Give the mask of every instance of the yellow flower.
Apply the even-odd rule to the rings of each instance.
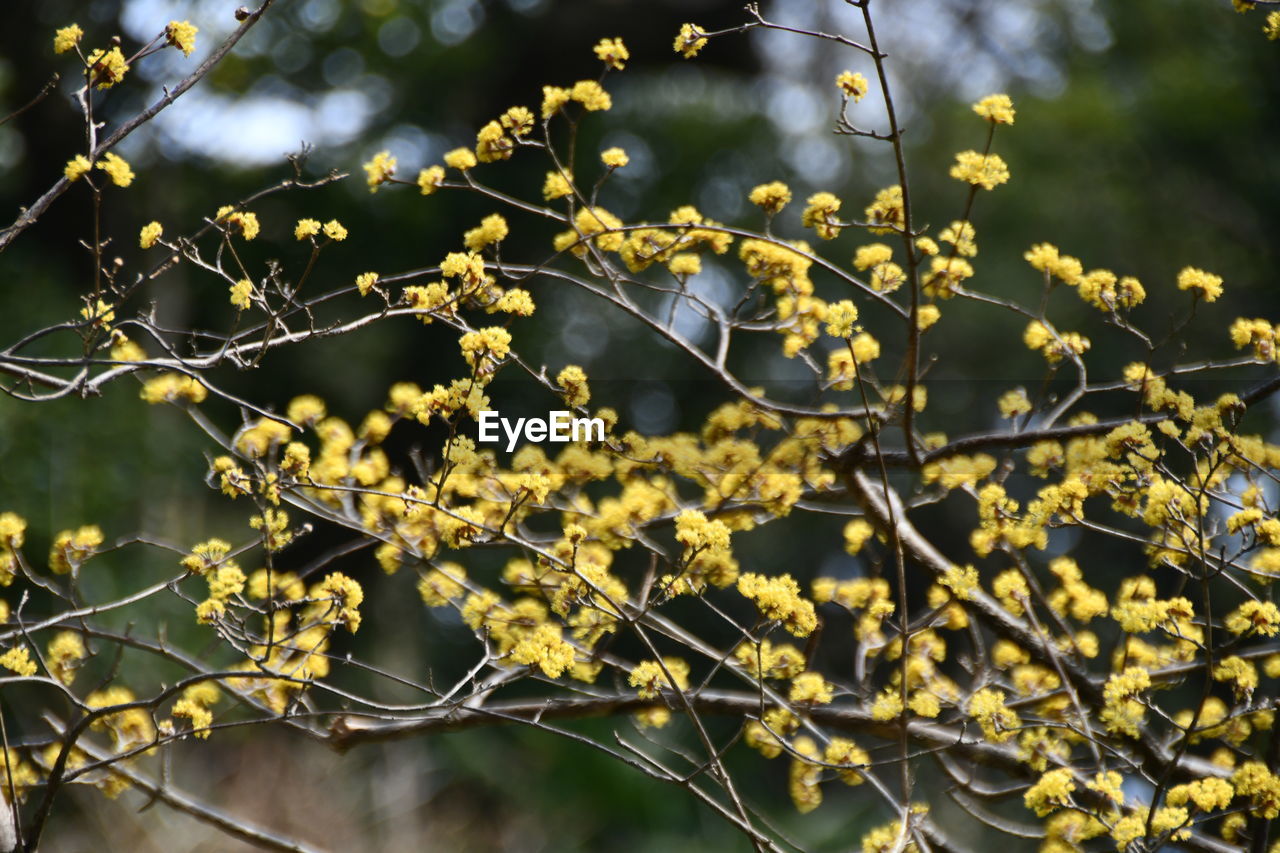
[[[543,86],[543,102],[541,106],[541,114],[543,119],[549,118],[561,109],[572,98],[569,90],[561,87],[549,86]]]
[[[991,688],[983,688],[973,694],[969,701],[968,711],[970,716],[978,722],[986,738],[995,743],[1001,743],[1013,737],[1021,722],[1016,712],[1005,706],[1005,692]]]
[[[970,600],[980,584],[977,571],[971,564],[963,567],[955,566],[950,567],[939,580],[940,585],[948,588],[958,600]]]
[[[444,161],[447,166],[463,171],[473,168],[477,162],[475,154],[471,149],[465,148],[458,148],[452,150],[444,155]]]
[[[1072,777],[1072,771],[1068,768],[1060,768],[1044,773],[1038,781],[1028,789],[1024,796],[1024,802],[1027,808],[1033,810],[1040,817],[1046,816],[1059,807],[1069,805],[1070,796],[1076,787]]]
[[[596,80],[583,80],[576,83],[570,92],[571,99],[582,104],[587,111],[600,111],[609,110],[612,105],[611,97]]]
[[[78,569],[87,560],[92,557],[104,540],[103,533],[97,525],[86,525],[74,530],[66,530],[59,533],[55,538],[50,549],[49,560],[50,569],[57,574],[66,574]]]
[[[367,173],[367,184],[372,192],[376,192],[378,186],[390,179],[395,173],[397,161],[395,157],[390,156],[390,152],[385,150],[375,154],[373,158],[361,166]]]
[[[416,182],[422,195],[431,195],[443,183],[445,176],[444,168],[438,165],[434,165],[423,169],[418,174]]]
[[[253,293],[253,287],[252,282],[248,279],[241,279],[230,287],[230,300],[231,304],[241,310],[249,309],[251,302],[251,297]]]
[[[799,586],[789,574],[773,577],[767,577],[757,574],[745,574],[738,579],[737,588],[740,594],[753,601],[766,619],[777,620],[792,634],[798,636],[808,636],[818,627],[813,603],[802,598],[799,593]]]
[[[545,200],[549,201],[570,195],[573,191],[571,180],[571,175],[567,176],[560,171],[547,173],[542,192]]]
[[[359,605],[363,602],[364,594],[362,588],[358,582],[340,573],[335,572],[327,575],[323,581],[311,590],[311,597],[319,599],[332,599],[335,606],[327,609],[330,618],[337,624],[344,624],[350,633],[356,633],[361,623],[361,616],[358,611]]]
[[[508,235],[509,231],[506,221],[500,214],[495,213],[484,218],[478,227],[468,230],[464,236],[464,243],[467,249],[477,252],[490,245],[500,242]]]
[[[835,82],[837,87],[846,99],[852,99],[855,103],[863,99],[869,90],[868,80],[861,73],[845,70],[837,76]]]
[[[849,300],[843,300],[828,305],[826,320],[826,333],[834,337],[841,338],[850,337],[853,333],[853,326],[859,317],[857,307]]]
[[[344,241],[348,235],[347,229],[338,221],[335,219],[326,223],[323,227],[323,232],[326,236],[335,241]]]
[[[357,288],[361,296],[366,296],[378,279],[378,274],[375,272],[366,272],[357,276],[356,283]]]
[[[624,149],[617,147],[612,147],[601,152],[601,160],[606,167],[613,169],[625,167],[629,162],[629,157]]]
[[[617,70],[622,70],[625,66],[625,62],[629,59],[630,55],[621,38],[603,38],[593,49],[596,55],[607,67]]]
[[[113,47],[109,51],[95,50],[87,57],[88,67],[88,74],[90,85],[95,85],[100,89],[110,88],[121,81],[129,68],[119,47]]]
[[[90,171],[92,164],[84,155],[78,155],[66,163],[64,170],[64,174],[68,181],[75,181]]]
[[[1193,267],[1186,267],[1178,273],[1177,283],[1180,290],[1191,290],[1206,302],[1213,302],[1222,294],[1223,290],[1221,277]]]
[[[37,665],[30,658],[30,654],[26,646],[16,646],[0,657],[0,667],[4,667],[20,676],[29,677],[35,675],[38,670]]]
[[[1280,610],[1272,602],[1247,601],[1227,616],[1225,622],[1225,627],[1232,633],[1240,635],[1256,633],[1270,637],[1280,633]]]
[[[513,137],[521,137],[529,133],[533,128],[535,119],[533,114],[528,108],[521,106],[515,106],[508,109],[499,119],[501,126],[509,131]]]
[[[155,245],[163,233],[163,227],[159,222],[153,221],[142,227],[140,233],[139,244],[142,249],[148,249]]]
[[[759,185],[753,188],[748,197],[749,201],[763,210],[770,215],[775,215],[779,212],[791,201],[792,195],[788,186],[779,180]]]
[[[993,123],[1013,125],[1016,112],[1013,107],[1011,99],[1007,94],[993,94],[983,98],[977,102],[972,107],[975,113]]]
[[[870,228],[871,233],[886,233],[893,230],[901,230],[905,223],[905,212],[903,194],[900,186],[895,185],[881,190],[876,195],[871,205],[866,208],[865,213],[866,221],[875,226],[884,226]]]
[[[952,244],[958,254],[967,257],[972,257],[977,254],[976,235],[976,230],[970,221],[954,221],[939,234],[939,239]]]
[[[224,222],[232,229],[238,230],[245,240],[252,240],[257,236],[260,230],[260,224],[255,213],[245,211],[236,211],[233,206],[225,205],[218,209],[214,221]]]
[[[833,700],[832,686],[825,681],[820,673],[811,671],[802,673],[793,678],[788,701],[799,703],[828,704]]]
[[[166,39],[167,43],[181,50],[185,56],[190,56],[195,47],[195,36],[199,29],[187,21],[171,21],[166,27]]]
[[[871,714],[874,720],[882,722],[898,717],[902,713],[903,707],[900,693],[897,688],[890,687],[879,693],[873,703]]]
[[[684,23],[681,28],[673,44],[673,51],[681,53],[684,58],[693,58],[707,42],[705,32],[695,25],[690,23]]]
[[[96,164],[96,168],[106,171],[113,184],[122,187],[128,187],[134,179],[135,175],[126,161],[113,152],[109,152]]]
[[[184,698],[175,703],[171,712],[173,717],[187,718],[190,722],[192,731],[197,738],[207,739],[210,734],[209,728],[213,721],[212,713],[205,707],[189,699]]]
[[[1273,41],[1280,40],[1280,11],[1273,11],[1268,13],[1263,29],[1266,38]]]
[[[513,140],[504,133],[502,125],[497,121],[490,121],[477,133],[476,156],[479,162],[488,163],[508,159],[512,156],[515,144]]]
[[[567,405],[576,408],[586,405],[590,399],[590,393],[587,381],[587,376],[581,367],[574,365],[569,365],[560,371],[556,378],[556,382],[563,390],[564,397]]]
[[[951,177],[991,191],[995,186],[1006,183],[1010,176],[1007,165],[999,155],[989,154],[984,155],[976,151],[970,150],[956,154],[957,161],[950,171]]]
[[[640,662],[631,672],[628,678],[629,685],[637,688],[639,697],[647,699],[658,698],[662,689],[675,689],[684,690],[688,688],[689,667],[686,662],[678,658],[664,657],[661,664],[652,660]]]
[[[75,23],[55,31],[54,48],[55,53],[60,54],[70,50],[78,44],[83,35],[83,30]]]
[[[1003,418],[1014,418],[1020,415],[1029,413],[1033,408],[1024,388],[1017,388],[1007,392],[998,399],[998,408]]]
[[[80,635],[72,631],[61,631],[51,640],[47,648],[46,660],[51,674],[65,685],[69,685],[74,681],[79,662],[87,656],[87,651]]]
[[[832,239],[838,236],[841,230],[839,220],[835,215],[841,206],[841,201],[833,194],[829,192],[820,192],[811,196],[807,201],[807,206],[802,215],[802,227],[813,227],[818,235],[824,239]]]
[[[187,401],[198,403],[207,398],[207,390],[197,379],[176,373],[166,373],[145,382],[140,392],[140,398],[151,404]]]
[[[295,228],[294,237],[298,240],[302,240],[317,235],[321,229],[321,224],[318,220],[307,218],[299,220]]]
[[[95,303],[82,308],[80,312],[81,316],[95,325],[99,325],[103,328],[109,330],[115,317],[113,305],[99,298]]]
[[[1189,801],[1195,804],[1197,808],[1207,812],[1228,807],[1236,792],[1229,781],[1219,778],[1207,778],[1171,787],[1165,799],[1170,806],[1183,806]]]
[[[855,336],[852,342],[853,355],[859,365],[863,365],[879,357],[881,351],[879,341],[868,333],[864,332]]]
[[[117,361],[141,361],[147,358],[145,350],[118,330],[113,330],[113,342],[110,352],[111,358]],[[0,564],[4,559],[0,557]]]

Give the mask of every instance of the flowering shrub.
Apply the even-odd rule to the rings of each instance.
[[[845,46],[867,71],[839,73],[830,90],[836,133],[882,144],[894,154],[881,191],[857,201],[824,190],[798,201],[785,183],[761,176],[747,221],[718,223],[690,205],[630,218],[609,211],[613,177],[631,163],[623,147],[587,150],[579,129],[609,120],[612,82],[632,57],[622,37],[583,47],[583,79],[550,81],[533,101],[509,107],[436,163],[406,164],[390,149],[362,164],[370,193],[417,193],[428,206],[468,193],[492,206],[447,255],[410,270],[368,270],[324,293],[315,284],[335,244],[367,240],[325,209],[292,223],[269,222],[260,202],[276,192],[305,192],[344,177],[306,178],[300,157],[292,176],[249,197],[214,205],[200,222],[150,221],[136,236],[93,231],[94,271],[79,312],[0,351],[8,394],[35,403],[135,381],[142,403],[179,408],[210,443],[208,484],[242,513],[237,531],[174,545],[75,521],[35,554],[18,513],[0,513],[0,686],[39,700],[10,706],[0,785],[0,845],[33,850],[68,783],[93,784],[109,797],[134,787],[264,848],[309,848],[185,798],[159,775],[171,743],[194,737],[213,747],[229,728],[287,726],[339,748],[464,728],[514,723],[589,743],[644,775],[681,787],[762,851],[786,846],[764,803],[747,801],[729,765],[785,778],[795,810],[813,812],[834,785],[864,786],[884,813],[862,850],[954,849],[967,821],[1038,842],[1043,850],[1261,849],[1280,810],[1280,778],[1273,739],[1280,617],[1271,586],[1280,572],[1279,453],[1259,413],[1279,388],[1277,329],[1267,318],[1234,318],[1203,353],[1168,346],[1231,284],[1189,262],[1174,280],[1141,282],[1127,270],[1093,269],[1048,241],[1027,248],[1023,301],[984,291],[976,214],[1018,177],[998,152],[1004,135],[1018,132],[1018,106],[998,92],[973,103],[972,134],[951,163],[915,163],[956,179],[949,199],[913,195],[889,76],[869,2],[851,2],[864,19],[861,34],[790,33]],[[730,395],[694,431],[644,435],[599,400],[582,365],[538,366],[520,355],[543,294],[554,287],[638,320]],[[460,359],[429,388],[385,376],[385,404],[367,412],[339,411],[304,387],[279,411],[226,389],[216,370],[254,368],[278,351],[410,319],[452,330]],[[132,119],[100,128],[93,104],[161,50],[192,54],[199,28],[173,20],[136,51],[100,46],[75,23],[56,31],[52,48],[79,73],[87,146],[0,237],[5,249],[79,181],[101,196],[149,189],[114,147],[206,75],[273,6],[265,0],[198,66]],[[1003,388],[984,403],[1001,428],[953,434],[931,411],[926,376],[934,349],[973,333],[947,316],[960,303],[1017,319],[1025,348],[1043,357],[1043,389]],[[417,628],[474,634],[468,665],[452,683],[349,649],[381,627],[365,591],[385,584],[455,615]],[[606,427],[553,452],[531,442],[508,455],[477,442],[477,421],[494,407],[498,377],[538,389],[548,404]],[[142,283],[180,265],[215,283],[229,326],[170,329],[141,297]],[[806,565],[759,565],[740,544],[755,531],[814,530],[827,531],[822,550],[856,556],[859,573],[829,576]],[[127,563],[129,548],[168,550],[171,576],[108,599],[85,598],[80,579]],[[745,346],[799,366],[808,392],[800,403],[753,386],[732,356]],[[787,30],[751,4],[740,27],[714,32],[690,22],[673,34],[677,62],[751,29]],[[320,528],[340,531],[362,563],[299,559],[297,544]],[[492,178],[517,157],[543,163],[542,191],[521,199],[495,187]],[[935,539],[916,519],[933,503],[966,520],[968,543]],[[174,601],[200,626],[199,643],[174,646],[153,614]],[[920,767],[936,766],[965,813],[940,812],[917,778]],[[182,669],[167,682],[110,662],[126,648]],[[1188,320],[1152,329],[1134,311],[1150,298],[1184,306]],[[551,225],[555,228],[541,256],[511,257],[510,235]],[[735,299],[721,304],[697,285],[710,264],[735,275]],[[1117,336],[1144,356],[1125,364],[1090,356],[1098,336]],[[676,305],[704,319],[713,332],[707,346],[679,330]],[[1095,313],[1084,329],[1062,327],[1060,305],[1077,297]],[[603,714],[616,720],[614,738],[592,740],[573,721]],[[420,438],[432,428],[447,438],[418,458],[392,436]],[[282,261],[257,262],[243,248],[274,233]],[[388,703],[368,679],[413,690],[413,703]],[[1267,37],[1280,36],[1280,11],[1264,15]],[[128,236],[134,260],[106,261]],[[1100,566],[1098,554],[1123,554],[1123,566]],[[128,632],[102,617],[129,611]],[[1216,376],[1248,377],[1238,392]]]

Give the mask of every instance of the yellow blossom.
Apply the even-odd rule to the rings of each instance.
[[[1247,601],[1226,616],[1225,624],[1227,630],[1237,635],[1258,634],[1270,637],[1280,633],[1280,611],[1274,603],[1259,601]]]
[[[511,133],[511,135],[518,138],[526,135],[533,130],[534,122],[534,115],[528,108],[521,106],[513,106],[500,116],[499,121],[502,127]]]
[[[789,574],[770,578],[757,574],[744,574],[739,579],[736,587],[743,596],[754,601],[765,619],[779,620],[788,631],[797,636],[808,636],[818,626],[813,604],[800,596],[799,586]]]
[[[693,58],[707,42],[704,31],[692,23],[684,23],[674,41],[673,49],[685,58]]]
[[[232,305],[241,310],[249,309],[254,291],[253,283],[248,279],[241,279],[230,287],[230,301]]]
[[[569,90],[563,87],[543,86],[543,101],[541,107],[541,114],[543,119],[549,118],[561,109],[572,98]]]
[[[295,239],[301,240],[318,235],[321,229],[321,224],[318,220],[307,218],[298,220],[294,233]]]
[[[73,631],[60,631],[49,643],[46,653],[46,662],[52,675],[65,685],[69,685],[74,681],[80,662],[87,657],[87,651],[80,634]]]
[[[82,155],[78,155],[68,161],[64,169],[64,174],[67,180],[72,181],[77,180],[84,175],[89,172],[93,165],[89,159]]]
[[[1183,290],[1192,290],[1196,296],[1203,298],[1205,302],[1213,302],[1222,294],[1223,290],[1221,277],[1193,267],[1186,267],[1179,272],[1177,279],[1178,289]]]
[[[870,228],[871,233],[885,233],[889,231],[901,231],[905,224],[905,211],[903,194],[900,186],[895,185],[879,191],[865,211],[866,221],[875,227]]]
[[[859,315],[856,307],[851,300],[842,300],[828,306],[826,321],[827,321],[826,330],[829,335],[839,338],[849,338],[853,333],[854,327]]]
[[[566,404],[574,408],[585,406],[590,401],[590,394],[587,383],[587,377],[582,368],[575,365],[568,365],[556,376],[556,383],[562,388]]]
[[[791,192],[787,185],[779,180],[758,185],[751,190],[748,197],[750,202],[763,210],[770,215],[774,215],[781,211],[791,200],[792,196]]]
[[[975,113],[993,123],[1010,125],[1014,123],[1016,111],[1014,110],[1011,98],[1006,94],[993,94],[985,97],[972,105]]]
[[[79,42],[83,36],[83,30],[75,23],[55,31],[54,48],[55,53],[60,54],[68,51],[74,48]]]
[[[96,163],[96,168],[106,171],[113,184],[122,187],[128,187],[133,181],[135,176],[128,163],[113,152],[108,152],[102,159]]]
[[[1032,810],[1040,817],[1046,816],[1057,808],[1068,805],[1071,800],[1071,794],[1076,788],[1070,768],[1060,768],[1044,773],[1036,783],[1027,790],[1024,796],[1024,802],[1027,808]]]
[[[87,58],[88,67],[87,72],[89,79],[90,85],[95,85],[100,89],[110,88],[121,81],[130,68],[125,59],[119,47],[113,47],[108,51],[96,50],[89,54]]]
[[[831,239],[839,235],[841,228],[840,222],[836,214],[841,206],[841,202],[836,196],[829,192],[820,192],[813,195],[808,199],[806,208],[802,214],[802,225],[806,227],[813,227],[819,236],[824,239]]]
[[[678,658],[664,657],[661,663],[651,660],[642,662],[633,668],[628,678],[628,683],[632,686],[638,688],[638,693],[641,698],[658,698],[662,689],[675,689],[684,690],[688,688],[689,667],[686,662]]]
[[[38,669],[36,663],[31,660],[29,650],[24,646],[20,645],[12,648],[0,657],[0,666],[9,670],[20,676],[28,677],[36,675]]]
[[[175,21],[168,22],[166,29],[166,43],[182,51],[185,56],[190,56],[194,49],[198,28],[187,21]]]
[[[837,87],[846,99],[852,99],[855,103],[861,100],[869,90],[868,80],[860,73],[846,70],[837,75],[835,82]]]
[[[624,149],[617,147],[612,147],[605,150],[601,153],[601,159],[603,164],[610,169],[615,169],[625,167],[629,162],[629,157]]]
[[[625,62],[629,59],[630,55],[621,38],[603,38],[593,49],[597,57],[608,67],[615,70],[622,70],[625,66]]]
[[[816,672],[805,672],[798,675],[793,679],[789,696],[789,701],[797,703],[827,704],[831,702],[833,697],[832,688],[823,678],[821,674]]]
[[[232,230],[239,232],[245,240],[253,240],[258,234],[260,230],[260,224],[255,213],[244,211],[238,211],[232,206],[226,205],[219,208],[215,217],[215,221],[226,223],[230,234]]]
[[[473,151],[468,148],[456,148],[446,153],[443,158],[446,165],[464,172],[469,169],[473,168],[477,163],[477,159]]]
[[[571,182],[572,176],[557,171],[547,173],[542,192],[544,199],[548,201],[567,196],[572,194],[573,190]]]
[[[163,233],[163,227],[159,222],[153,221],[143,226],[140,232],[139,244],[142,249],[148,249],[155,245]]]
[[[475,151],[476,157],[479,162],[488,163],[509,159],[512,155],[515,147],[514,141],[506,135],[500,121],[489,121],[477,134],[477,141]]]
[[[371,192],[376,192],[378,187],[392,178],[396,169],[397,159],[390,155],[390,151],[384,150],[377,153],[367,162],[362,167],[367,174],[366,182]]]
[[[478,227],[468,230],[463,237],[466,248],[474,252],[480,251],[488,246],[502,241],[509,233],[507,222],[500,214],[495,213],[484,218]]]
[[[999,743],[1009,740],[1016,734],[1016,729],[1022,725],[1016,712],[1005,706],[1005,692],[991,688],[984,688],[974,693],[968,704],[968,714],[979,723],[985,737],[992,742]]]
[[[571,99],[582,104],[587,111],[600,111],[609,110],[613,104],[608,92],[595,80],[583,80],[577,82],[570,91]]]
[[[438,165],[434,165],[423,169],[419,172],[416,181],[422,195],[431,195],[441,185],[445,178],[444,168]]]
[[[988,190],[1005,183],[1009,180],[1010,174],[1007,166],[1001,156],[991,153],[984,155],[976,151],[969,150],[956,154],[957,163],[950,170],[951,177]]]

